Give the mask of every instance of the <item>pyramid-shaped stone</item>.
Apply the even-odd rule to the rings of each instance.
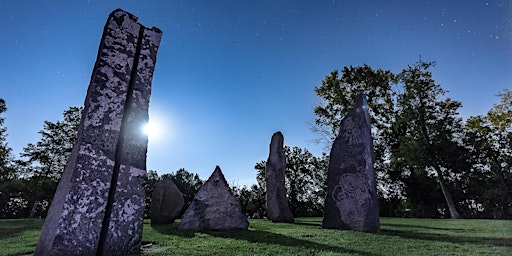
[[[249,224],[246,216],[242,213],[240,204],[232,192],[219,166],[217,166],[213,173],[203,185],[194,198],[192,203],[185,212],[180,222],[179,229],[184,230],[192,230],[196,231],[215,230],[247,229]]]

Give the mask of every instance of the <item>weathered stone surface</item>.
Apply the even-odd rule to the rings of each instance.
[[[289,207],[286,195],[285,179],[286,163],[286,158],[283,147],[284,139],[282,133],[278,131],[279,132],[274,133],[271,139],[269,156],[267,160],[265,169],[266,189],[267,218],[274,222],[281,222],[294,223],[294,217]]]
[[[212,174],[199,190],[190,206],[187,209],[182,217],[179,227],[182,230],[191,230],[198,231],[215,230],[247,229],[249,224],[246,216],[241,211],[241,206],[232,192],[222,173],[218,165]]]
[[[364,94],[361,93],[357,98],[354,108],[348,112],[342,121],[339,134],[335,140],[331,150],[327,181],[327,193],[325,201],[323,224],[324,228],[362,231],[369,232],[379,232],[380,227],[375,175],[373,164],[374,160],[373,144],[366,100]]]
[[[170,177],[165,176],[163,180],[159,181],[155,186],[152,194],[151,207],[151,225],[168,224],[172,224],[179,215],[185,203],[184,198],[182,193],[174,183]]]
[[[143,182],[146,172],[147,137],[140,133],[140,126],[147,122],[151,84],[161,32],[158,28],[147,29],[137,22],[137,17],[118,9],[111,13],[106,23],[84,105],[84,109],[75,144],[58,187],[40,236],[35,255],[124,255],[138,252],[141,244],[144,204],[144,193]]]

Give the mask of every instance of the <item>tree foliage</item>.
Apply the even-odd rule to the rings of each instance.
[[[144,180],[145,198],[144,218],[150,218],[151,216],[151,212],[152,194],[154,190],[156,183],[162,180],[162,179],[158,174],[157,172],[153,170],[149,170]]]
[[[55,189],[55,182],[49,180],[44,177],[40,177],[24,178],[19,176],[20,161],[15,161],[11,154],[12,151],[7,142],[7,128],[4,126],[5,118],[1,115],[8,110],[4,100],[0,98],[0,218],[42,217],[46,216],[46,209]],[[32,202],[41,202],[36,204]]]
[[[325,153],[320,157],[316,157],[307,150],[302,148],[285,146],[284,150],[287,160],[285,175],[285,184],[290,208],[294,216],[322,216],[326,187],[327,157]],[[260,183],[262,188],[266,188],[265,181],[265,160],[254,165],[257,172],[257,179]]]
[[[11,202],[11,198],[19,194],[19,182],[17,182],[17,176],[12,161],[11,149],[8,145],[7,140],[7,129],[5,126],[5,117],[2,115],[7,111],[6,102],[0,97],[0,217],[4,218],[13,216],[10,210],[12,208],[11,205],[15,202]]]
[[[500,104],[495,104],[489,112],[485,115],[470,117],[466,123],[466,143],[469,147],[472,158],[471,166],[464,177],[464,187],[470,196],[466,200],[471,209],[472,216],[482,218],[499,218],[512,219],[512,90],[505,90],[497,95],[501,98]]]
[[[35,144],[29,144],[25,147],[21,156],[27,158],[27,160],[15,160],[13,166],[16,175],[10,181],[2,183],[2,217],[45,217],[58,183],[66,164],[75,140],[81,116],[81,108],[72,107],[64,112],[62,121],[53,122],[45,121],[43,126],[43,130],[40,131],[41,137],[40,141]]]
[[[356,94],[361,91],[367,95],[374,142],[375,162],[379,194],[383,198],[382,202],[390,202],[393,207],[382,207],[393,212],[392,208],[399,206],[412,211],[414,216],[442,216],[450,212],[453,217],[458,217],[457,204],[451,194],[460,195],[458,191],[452,194],[450,190],[462,189],[459,185],[461,173],[468,165],[463,157],[466,151],[462,141],[463,133],[463,124],[457,113],[461,103],[444,97],[445,91],[435,82],[429,69],[435,65],[431,62],[420,61],[397,74],[379,69],[375,70],[366,65],[358,67],[343,67],[341,78],[338,71],[331,72],[315,90],[321,101],[314,109],[316,120],[313,129],[330,147],[338,131],[341,120],[354,103]]]
[[[200,179],[199,175],[189,172],[183,168],[181,168],[175,172],[168,174],[163,175],[166,176],[170,176],[171,179],[182,193],[183,193],[185,204],[180,215],[180,217],[192,202],[195,196],[201,187],[203,185],[204,181]]]
[[[16,177],[15,170],[12,164],[12,149],[8,146],[7,139],[7,129],[5,126],[5,117],[2,115],[7,111],[6,102],[0,97],[0,183],[3,183]]]
[[[317,141],[325,144],[326,149],[330,149],[334,140],[339,132],[341,121],[346,113],[353,107],[356,97],[360,92],[364,92],[367,97],[367,101],[369,108],[370,120],[373,127],[371,131],[374,142],[375,162],[375,170],[377,174],[377,181],[380,188],[389,187],[391,183],[388,181],[389,157],[390,153],[389,140],[388,142],[392,121],[394,120],[395,100],[396,93],[392,88],[397,84],[398,80],[397,75],[388,70],[374,69],[367,65],[352,67],[344,67],[341,72],[341,78],[338,70],[333,71],[323,79],[321,86],[314,89],[320,101],[314,109],[315,121],[311,128],[321,138]],[[387,189],[385,192],[380,191],[380,193],[390,193],[391,189]]]
[[[373,125],[378,128],[372,131],[374,137],[379,137],[384,128],[388,127],[393,115],[394,106],[392,85],[396,83],[396,76],[391,71],[379,69],[375,70],[367,65],[354,67],[343,67],[341,78],[339,76],[339,71],[335,70],[329,75],[325,77],[320,87],[315,87],[314,91],[320,99],[319,103],[314,109],[315,117],[315,125],[310,127],[321,136],[321,141],[330,145],[334,140],[338,134],[340,126],[340,121],[344,116],[353,106],[357,95],[362,91],[366,94],[369,107],[371,109],[370,118]]]
[[[434,217],[443,213],[444,207],[431,199],[436,197],[422,191],[417,191],[419,186],[429,184],[434,180],[439,184],[439,188],[431,185],[427,191],[438,192],[440,188],[452,218],[460,218],[449,187],[453,188],[452,184],[458,180],[458,176],[465,167],[465,151],[461,140],[463,132],[462,121],[458,114],[461,103],[447,98],[443,98],[446,91],[439,85],[435,83],[429,70],[435,63],[419,61],[414,65],[402,71],[399,78],[403,86],[403,92],[398,95],[396,116],[392,128],[393,133],[389,141],[392,141],[391,160],[392,167],[389,172],[406,186],[405,190],[408,199],[415,203],[416,208],[421,207],[421,211],[416,214],[423,217]],[[431,212],[425,213],[425,207],[431,208]]]
[[[159,176],[157,172],[153,170],[148,171],[145,181],[144,185],[145,191],[145,218],[149,218],[151,215],[150,211],[151,207],[152,194],[156,183],[162,180],[166,177],[169,177],[181,192],[183,193],[185,204],[180,214],[180,217],[192,202],[196,194],[199,190],[204,182],[198,175],[193,173],[189,172],[182,167],[175,172],[170,173]]]
[[[45,121],[42,130],[38,133],[41,134],[41,139],[35,144],[30,143],[23,150],[22,157],[28,158],[27,163],[29,176],[34,175],[48,177],[58,182],[63,172],[76,139],[79,124],[80,124],[82,108],[75,107],[71,107],[63,113],[63,119],[56,122]]]
[[[262,218],[266,215],[265,198],[265,190],[260,186],[254,183],[251,187],[243,186],[240,188],[236,186],[233,186],[232,189],[233,192],[240,204],[243,213],[247,216],[251,218]]]

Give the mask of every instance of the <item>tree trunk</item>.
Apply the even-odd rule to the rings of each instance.
[[[441,169],[438,164],[434,164],[433,168],[437,174],[438,181],[442,190],[444,196],[449,210],[450,212],[451,218],[456,219],[462,218],[456,209],[456,208],[450,193],[443,181],[444,179],[442,174]],[[427,151],[430,155],[436,155],[431,152],[432,147],[432,143],[428,134],[428,130],[425,125],[426,123],[424,118],[420,114],[420,121],[421,127],[421,131],[424,138],[427,146],[428,146]],[[422,108],[425,109],[425,108],[422,103]]]
[[[456,209],[456,208],[450,193],[448,189],[444,183],[443,182],[441,177],[439,175],[438,177],[438,181],[442,190],[444,196],[450,212],[451,218],[456,219],[462,218],[461,217]]]
[[[29,217],[30,218],[35,218],[36,211],[37,209],[38,204],[39,206],[39,201],[37,200],[35,200],[32,207]]]

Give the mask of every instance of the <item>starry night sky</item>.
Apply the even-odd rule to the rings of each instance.
[[[62,118],[62,112],[71,106],[81,106],[85,97],[103,28],[109,13],[119,7],[139,17],[139,22],[148,27],[155,26],[163,30],[163,37],[157,59],[150,110],[150,120],[160,125],[160,134],[149,139],[148,168],[163,174],[182,168],[198,174],[205,180],[218,164],[230,183],[242,185],[255,183],[255,163],[268,158],[268,147],[272,133],[278,130],[283,132],[286,145],[307,148],[318,156],[324,147],[311,142],[316,138],[306,123],[314,120],[313,109],[318,100],[313,90],[332,70],[351,65],[355,66],[364,64],[397,72],[421,58],[426,61],[437,61],[437,66],[432,70],[437,83],[449,91],[448,96],[462,102],[461,117],[484,114],[499,100],[494,95],[506,88],[512,89],[512,4],[507,1],[17,1],[0,0],[0,76],[0,97],[6,100],[8,110],[5,116],[9,143],[17,157],[26,143],[37,143],[44,120],[56,121]]]

